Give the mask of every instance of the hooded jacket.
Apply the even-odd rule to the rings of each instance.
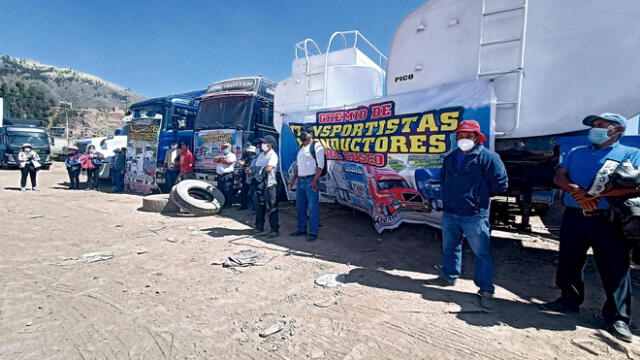
[[[490,197],[506,192],[508,185],[508,179],[505,167],[498,154],[479,144],[463,157],[462,164],[458,165],[458,155],[462,150],[456,149],[445,157],[440,175],[443,188],[443,212],[463,216],[489,217],[489,211]]]

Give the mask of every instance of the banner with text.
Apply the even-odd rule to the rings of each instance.
[[[127,152],[126,156],[127,162],[125,176],[125,185],[130,191],[147,195],[159,189],[156,180],[156,162],[158,138],[160,130],[161,119],[155,118],[144,118],[131,121],[127,142]]]
[[[440,170],[443,158],[456,147],[455,129],[462,120],[475,120],[479,122],[484,133],[489,139],[485,145],[493,149],[493,118],[495,111],[495,98],[492,83],[479,79],[478,81],[444,85],[434,88],[377,99],[373,102],[356,104],[347,108],[285,114],[280,139],[281,172],[286,184],[295,170],[297,153],[301,143],[299,132],[304,124],[312,124],[314,138],[324,146],[328,172],[321,180],[319,187],[321,201],[339,203],[367,213],[373,220],[377,232],[398,227],[402,223],[424,223],[438,226],[442,208],[442,192],[440,180]],[[295,188],[287,190],[288,198],[295,199]]]

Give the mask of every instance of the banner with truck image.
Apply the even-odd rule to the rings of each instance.
[[[315,139],[324,145],[329,172],[321,180],[319,189],[322,202],[337,202],[364,212],[372,218],[374,227],[379,232],[397,227],[403,223],[422,223],[438,226],[443,206],[440,173],[443,157],[456,148],[455,130],[462,120],[478,120],[489,141],[484,145],[493,148],[493,119],[495,111],[495,98],[492,83],[479,79],[478,81],[444,85],[434,88],[376,99],[344,108],[285,114],[280,139],[281,172],[286,184],[294,172],[297,152],[301,144],[299,133],[303,124],[312,124]],[[295,189],[287,189],[288,199],[295,200]]]
[[[160,132],[161,118],[143,118],[133,120],[130,125],[127,143],[125,182],[126,188],[133,192],[146,195],[159,190],[156,180],[156,162],[158,138]]]

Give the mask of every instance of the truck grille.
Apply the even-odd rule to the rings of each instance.
[[[404,202],[412,202],[423,203],[423,197],[419,194],[408,193],[404,193],[402,194]]]

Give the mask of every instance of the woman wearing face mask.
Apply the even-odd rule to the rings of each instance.
[[[86,152],[80,159],[82,167],[87,173],[87,190],[99,190],[99,170],[102,165],[104,157],[100,152],[95,151],[95,145],[89,145]]]
[[[39,156],[36,152],[32,151],[31,144],[25,143],[22,147],[22,151],[18,154],[19,165],[21,172],[21,191],[26,191],[27,176],[31,177],[30,178],[32,189],[33,191],[37,191],[36,182],[36,177],[37,171],[40,167],[40,160]]]
[[[77,147],[69,147],[68,150],[69,152],[65,159],[65,163],[68,173],[70,181],[69,189],[79,189],[79,177],[81,169],[80,159],[80,155]]]

